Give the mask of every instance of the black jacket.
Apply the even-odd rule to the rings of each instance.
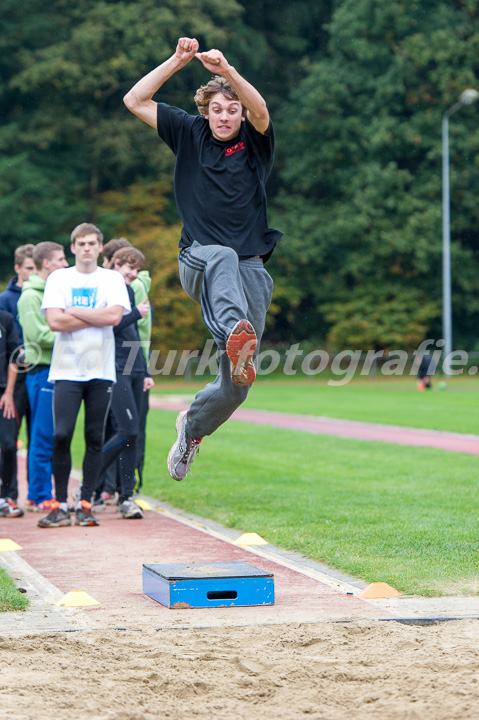
[[[17,304],[21,294],[22,288],[17,283],[18,277],[16,274],[9,282],[5,290],[0,295],[0,310],[8,312],[13,316],[18,336],[21,344],[23,343],[23,335],[18,316]]]
[[[8,312],[0,310],[0,388],[5,388],[7,384],[7,372],[9,363],[16,360],[15,351],[20,345],[19,337],[17,333],[13,316]]]
[[[131,312],[123,316],[119,324],[113,328],[115,339],[115,364],[117,372],[122,373],[128,364],[128,372],[147,374],[147,370],[145,358],[140,343],[137,322],[141,317],[139,310],[135,306],[134,294],[132,288],[127,285],[127,289],[131,307]],[[133,363],[131,362],[134,357]]]

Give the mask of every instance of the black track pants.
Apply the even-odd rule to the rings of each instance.
[[[80,406],[83,400],[85,413],[84,435],[86,448],[83,463],[83,479],[81,499],[90,501],[96,486],[100,470],[105,423],[110,406],[112,394],[112,382],[105,380],[82,381],[55,381],[53,401],[54,419],[54,445],[52,461],[52,468],[55,481],[56,500],[60,502],[67,502],[68,482],[72,465],[70,447]]]

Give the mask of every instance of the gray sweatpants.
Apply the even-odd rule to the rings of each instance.
[[[181,250],[179,257],[179,270],[182,287],[193,300],[201,305],[202,316],[219,349],[219,372],[214,382],[210,383],[196,395],[187,415],[187,428],[190,435],[198,439],[211,434],[230,417],[246,398],[250,386],[236,386],[231,379],[230,361],[225,352],[227,338],[238,321],[247,318],[255,329],[258,341],[255,357],[258,353],[261,339],[264,329],[266,313],[270,305],[273,287],[273,280],[265,269],[261,258],[251,258],[241,261],[235,251],[230,248],[216,245],[203,246],[195,242],[192,246]]]

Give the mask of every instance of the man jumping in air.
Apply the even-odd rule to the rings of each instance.
[[[175,480],[185,479],[203,437],[211,434],[226,421],[244,400],[255,377],[253,359],[257,356],[274,283],[264,267],[282,233],[268,227],[265,185],[272,168],[274,153],[274,132],[266,104],[259,92],[232,67],[221,52],[215,49],[200,54],[197,39],[180,38],[174,54],[135,85],[124,98],[125,104],[135,115],[154,128],[176,156],[174,183],[176,201],[183,226],[179,246],[179,271],[182,287],[193,300],[201,305],[203,320],[220,348],[218,377],[197,394],[189,410],[179,414],[176,424],[178,438],[168,455],[168,471]],[[195,101],[200,115],[193,116],[178,108],[152,101],[153,96],[171,76],[196,57],[214,77],[196,92]]]

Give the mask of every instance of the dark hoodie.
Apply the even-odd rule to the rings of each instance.
[[[8,374],[8,368],[11,359],[19,345],[18,338],[12,316],[7,312],[0,311],[0,392],[3,392],[7,384]]]
[[[17,304],[21,294],[22,288],[17,285],[18,277],[16,274],[9,282],[5,290],[0,295],[0,310],[8,312],[12,315],[15,321],[15,325],[20,342],[20,344],[23,344],[23,332],[18,317],[17,308]]]
[[[130,285],[126,285],[131,307],[131,312],[127,314],[123,315],[122,319],[118,325],[114,326],[115,348],[115,364],[117,373],[123,373],[129,361],[131,351],[136,347],[137,351],[134,355],[134,361],[131,367],[129,367],[129,372],[147,374],[147,370],[146,361],[140,345],[140,340],[137,323],[141,316],[139,311],[135,305],[135,298],[133,290]]]

